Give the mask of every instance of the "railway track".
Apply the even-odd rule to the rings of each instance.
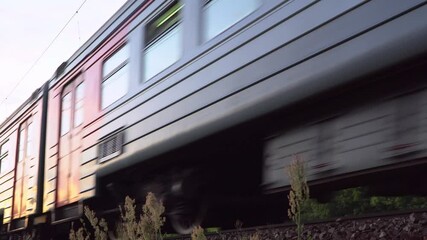
[[[304,227],[303,239],[321,240],[322,239],[413,239],[422,240],[427,239],[427,209],[412,211],[405,211],[365,215],[361,216],[330,219],[325,221],[321,221],[306,223]],[[205,233],[208,240],[252,240],[262,239],[275,240],[296,239],[295,225],[290,223],[279,224],[220,231],[212,233]],[[191,235],[183,235],[165,238],[169,240],[186,240],[191,239]]]

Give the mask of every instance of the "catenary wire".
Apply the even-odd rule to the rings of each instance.
[[[51,41],[48,45],[34,62],[21,78],[14,86],[11,91],[7,94],[5,98],[1,101],[0,106],[2,106],[6,101],[13,93],[21,83],[25,80],[28,75],[34,68],[49,49],[66,28],[72,20],[78,13],[80,10],[88,0],[84,0],[80,5],[78,8],[65,24],[58,33]]]

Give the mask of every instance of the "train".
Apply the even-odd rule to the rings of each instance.
[[[188,233],[194,225],[230,214],[240,218],[252,211],[257,213],[252,219],[261,219],[261,211],[271,218],[275,213],[285,216],[285,210],[269,209],[264,200],[290,189],[284,170],[295,154],[301,156],[307,164],[309,184],[320,197],[328,189],[350,186],[360,182],[391,191],[398,189],[426,195],[425,180],[427,148],[427,1],[373,0],[268,0],[128,0],[92,37],[54,71],[54,75],[0,125],[0,193],[1,237],[30,233],[37,239],[62,239],[69,231],[71,223],[82,216],[83,206],[88,205],[100,213],[112,212],[128,195],[142,202],[147,192],[154,192],[166,205],[167,220],[178,233]],[[221,210],[208,212],[208,207]],[[263,210],[254,211],[254,205]]]

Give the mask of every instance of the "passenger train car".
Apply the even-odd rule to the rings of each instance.
[[[103,214],[114,212],[127,194],[142,202],[147,191],[152,191],[165,202],[169,224],[178,232],[187,233],[195,223],[215,224],[227,222],[220,217],[228,214],[239,219],[249,212],[244,207],[263,206],[267,218],[279,213],[263,200],[269,195],[286,190],[289,184],[283,170],[295,154],[301,155],[307,162],[310,183],[319,194],[327,189],[349,186],[357,182],[385,185],[393,179],[402,179],[402,189],[412,186],[411,190],[420,194],[427,194],[423,188],[413,183],[425,179],[426,112],[427,6],[424,0],[401,1],[395,0],[329,0],[321,1],[299,0],[203,0],[130,0],[69,59],[58,67],[53,77],[0,126],[0,202],[3,213],[2,234],[7,235],[31,232],[41,239],[58,238],[69,231],[70,223],[82,216],[82,205],[88,205]],[[259,214],[248,218],[257,221],[265,220]],[[209,211],[208,207],[224,211]]]
[[[30,98],[0,125],[0,187],[1,191],[0,200],[3,223],[9,222],[8,228],[12,231],[24,227],[28,215],[34,215],[42,212],[43,188],[38,187],[43,184],[44,153],[43,149],[45,144],[46,112],[47,102],[45,98],[47,91],[47,84],[33,92]],[[3,233],[6,229],[2,228]]]

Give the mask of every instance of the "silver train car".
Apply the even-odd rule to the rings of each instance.
[[[323,192],[359,184],[369,185],[382,192],[407,191],[419,194],[427,194],[421,183],[425,180],[427,132],[426,126],[427,0],[371,0],[287,0],[213,0],[205,1],[183,0],[130,0],[71,57],[60,66],[38,94],[37,103],[42,106],[33,119],[38,119],[34,139],[40,139],[36,146],[39,157],[32,160],[37,169],[33,174],[38,186],[16,194],[18,158],[10,154],[11,172],[0,178],[0,202],[4,212],[2,235],[34,232],[42,239],[61,239],[66,236],[72,222],[82,216],[82,205],[90,205],[97,213],[112,214],[128,195],[142,202],[147,192],[153,192],[165,202],[168,222],[176,232],[188,233],[194,225],[202,223],[213,226],[232,226],[236,218],[255,224],[285,217],[273,204],[281,201],[289,185],[284,170],[294,155],[300,155],[306,162],[314,196],[322,197]],[[7,141],[14,119],[29,113],[18,109],[0,128],[0,144],[9,142],[8,153],[19,148],[18,141]],[[12,204],[34,189],[37,197],[30,201],[35,206],[22,204],[17,216]],[[261,210],[249,215],[255,204]]]

